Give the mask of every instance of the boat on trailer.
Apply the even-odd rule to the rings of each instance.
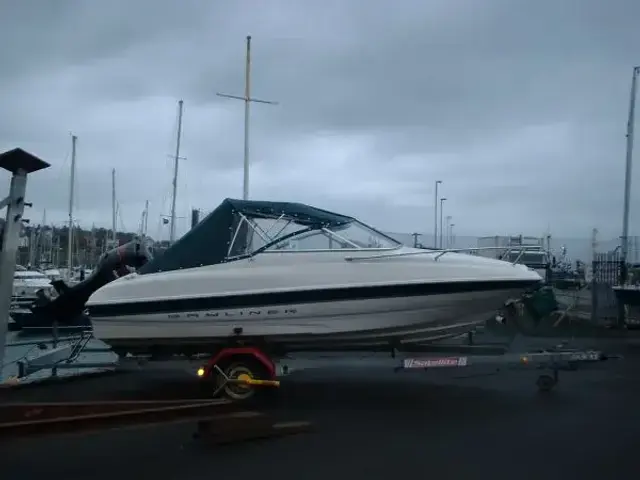
[[[625,305],[636,307],[640,306],[640,285],[622,285],[618,286],[614,286],[613,290],[619,302]]]
[[[541,284],[542,277],[524,265],[448,251],[410,248],[354,218],[298,203],[273,202],[226,199],[217,208],[161,255],[154,258],[134,272],[105,285],[92,294],[86,305],[93,325],[94,336],[111,346],[116,353],[149,354],[153,355],[209,353],[229,344],[261,345],[268,350],[299,351],[310,349],[388,349],[407,350],[467,333],[496,313],[506,302]]]

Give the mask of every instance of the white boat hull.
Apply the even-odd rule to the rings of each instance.
[[[168,250],[135,273],[121,277],[94,292],[86,303],[96,336],[120,353],[210,353],[225,345],[244,342],[288,349],[394,346],[431,343],[467,332],[496,314],[507,300],[518,297],[527,289],[539,284],[541,277],[525,266],[448,251],[426,250],[406,247],[354,219],[298,204],[225,200],[223,204]],[[266,220],[262,227],[250,219]],[[289,234],[283,233],[291,224],[295,225]]]
[[[263,342],[290,351],[308,348],[369,347],[393,345],[400,349],[415,345],[432,343],[466,333],[487,320],[503,306],[506,299],[520,297],[524,288],[512,288],[508,290],[501,289],[420,296],[368,299],[217,310],[206,310],[92,318],[94,334],[115,349],[135,353],[151,353],[155,351],[205,353],[213,351],[221,344],[229,344],[235,338],[251,342]]]

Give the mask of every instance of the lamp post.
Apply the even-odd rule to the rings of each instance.
[[[6,345],[9,313],[12,294],[13,279],[18,249],[20,231],[23,225],[24,208],[33,204],[25,202],[25,198],[28,174],[48,168],[50,164],[19,148],[8,151],[0,154],[0,168],[9,171],[12,175],[8,196],[0,201],[0,209],[6,208],[6,213],[4,227],[0,235],[2,239],[0,245],[0,292],[0,382],[2,382],[2,375]]]
[[[448,215],[446,218],[445,222],[446,226],[445,237],[445,245],[447,249],[449,246],[450,240],[449,233],[452,216]]]
[[[455,226],[454,222],[453,224],[452,222],[449,227],[449,238],[450,246],[454,248],[455,248],[455,238],[453,233],[453,229]]]
[[[441,183],[442,185],[442,180],[435,180],[435,189],[434,212],[434,245],[437,249],[438,245],[438,188]]]
[[[447,200],[445,197],[441,198],[440,199],[440,221],[439,244],[439,248],[443,249],[443,203]]]

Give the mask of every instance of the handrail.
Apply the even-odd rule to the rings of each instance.
[[[532,245],[532,246],[491,247],[474,247],[450,249],[435,249],[420,251],[415,251],[392,254],[385,254],[365,256],[357,256],[359,257],[349,256],[345,257],[345,261],[352,261],[369,260],[395,257],[402,256],[427,255],[431,254],[436,255],[434,259],[436,261],[441,257],[448,253],[453,252],[481,251],[492,250],[505,250],[506,255],[515,249],[520,252],[517,258],[511,263],[516,264],[521,258],[525,251],[530,251],[534,250],[538,251],[542,251],[540,247]]]

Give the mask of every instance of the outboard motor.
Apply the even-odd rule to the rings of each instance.
[[[56,298],[48,298],[40,291],[38,298],[30,308],[34,316],[42,320],[46,319],[46,323],[52,324],[54,320],[61,326],[89,325],[89,319],[84,315],[85,305],[91,295],[101,287],[122,276],[130,273],[135,269],[139,268],[153,258],[149,250],[140,240],[135,240],[105,253],[92,273],[82,281],[72,286],[67,285],[62,279],[51,282],[58,294]]]

